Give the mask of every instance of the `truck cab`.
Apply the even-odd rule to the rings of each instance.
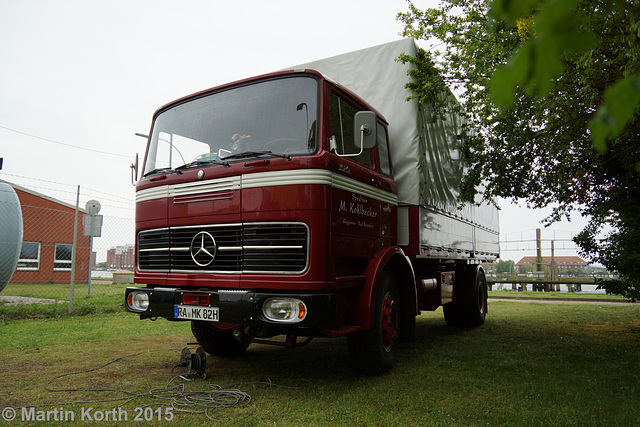
[[[369,308],[360,309],[352,301],[372,298],[365,286],[372,263],[382,249],[396,247],[397,185],[393,179],[388,143],[387,124],[381,115],[349,91],[312,70],[277,73],[202,92],[167,105],[155,113],[142,175],[136,190],[136,281],[148,287],[127,289],[127,308],[141,316],[193,321],[195,337],[216,336],[215,340],[228,342],[230,349],[220,350],[218,344],[204,347],[214,353],[240,353],[251,340],[280,335],[339,336],[371,327]],[[410,263],[404,258],[403,274],[412,277]],[[415,315],[415,304],[407,308]],[[297,345],[290,337],[288,345]]]

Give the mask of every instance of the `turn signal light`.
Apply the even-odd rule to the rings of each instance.
[[[144,292],[135,291],[130,293],[127,297],[127,304],[132,310],[137,311],[146,311],[149,305],[149,298],[148,294]]]

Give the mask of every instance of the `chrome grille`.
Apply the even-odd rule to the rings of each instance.
[[[299,224],[295,227],[290,224],[271,224],[267,227],[260,224],[250,224],[244,226],[244,242],[243,246],[245,270],[270,271],[301,271],[306,268],[307,256],[307,227]]]
[[[174,272],[273,273],[301,273],[306,270],[308,263],[308,227],[302,223],[246,223],[240,224],[208,225],[176,227],[141,231],[138,235],[138,266],[141,271]],[[209,263],[195,263],[191,252],[197,252],[202,232],[208,233],[215,241],[215,258]],[[198,234],[197,240],[192,247],[192,243]]]

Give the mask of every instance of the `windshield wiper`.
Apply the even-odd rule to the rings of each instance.
[[[254,157],[268,156],[282,158],[289,160],[291,160],[291,156],[284,154],[274,153],[271,151],[249,151],[230,155],[222,158],[221,160],[234,159],[240,159]]]
[[[212,165],[217,165],[230,166],[229,162],[224,161],[209,159],[211,160],[199,160],[188,163],[180,166],[175,169],[175,170],[179,172],[183,169],[191,168],[192,167]]]
[[[164,167],[166,168],[160,168],[154,169],[144,174],[143,177],[145,177],[154,174],[160,173],[171,174],[175,173],[180,174],[182,174],[182,172],[178,170],[175,170],[169,167]]]

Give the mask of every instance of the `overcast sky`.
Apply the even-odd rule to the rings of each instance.
[[[0,178],[74,204],[77,185],[81,186],[80,207],[90,199],[101,200],[105,217],[132,218],[134,214],[134,188],[130,183],[129,166],[137,153],[143,158],[145,141],[134,133],[148,133],[153,112],[162,105],[181,96],[224,83],[310,61],[400,39],[403,27],[395,15],[408,9],[406,0],[325,0],[321,2],[294,0],[251,0],[237,1],[193,0],[170,1],[158,0],[0,0],[0,156],[5,158]],[[502,202],[501,222],[502,240],[531,240],[545,214],[515,207]],[[583,227],[584,219],[555,225],[544,234],[544,238],[568,239]],[[503,258],[517,260],[526,255],[534,255],[534,242],[503,245]],[[555,255],[575,255],[571,244],[558,242]],[[417,7],[437,7],[437,0],[414,0]],[[429,43],[419,42],[421,47],[428,48]],[[517,247],[531,250],[508,251]]]

